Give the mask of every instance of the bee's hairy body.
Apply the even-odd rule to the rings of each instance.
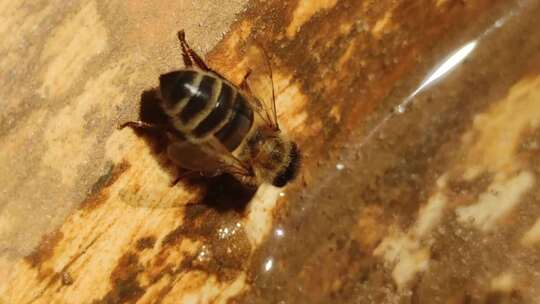
[[[275,99],[273,99],[271,115],[263,105],[252,93],[247,82],[248,72],[240,86],[236,86],[207,66],[203,59],[186,43],[184,31],[179,31],[178,36],[182,50],[182,56],[186,68],[161,75],[159,81],[159,106],[166,117],[165,121],[156,122],[132,121],[123,124],[122,127],[129,126],[134,128],[151,129],[166,133],[169,138],[167,149],[167,156],[179,166],[193,172],[198,172],[204,175],[212,175],[228,172],[244,183],[255,186],[266,183],[282,187],[294,177],[298,168],[299,156],[296,145],[284,137],[280,132],[275,109]],[[262,114],[263,109],[266,115]]]
[[[255,97],[251,96],[220,76],[210,72],[192,68],[171,72],[160,76],[160,106],[169,119],[170,126],[183,135],[186,139],[194,144],[201,145],[213,138],[218,141],[235,157],[245,163],[249,164],[253,172],[253,176],[236,176],[246,184],[258,185],[266,181],[275,185],[283,185],[290,174],[287,170],[290,164],[297,155],[296,147],[292,142],[284,141],[278,131],[268,128],[267,124],[255,113],[248,100]],[[168,155],[174,162],[176,153],[172,152]]]

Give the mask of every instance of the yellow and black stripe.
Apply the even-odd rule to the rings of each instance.
[[[230,152],[234,151],[242,142],[249,132],[253,125],[254,119],[253,111],[248,104],[245,96],[231,84],[213,74],[195,70],[181,70],[164,74],[160,78],[161,107],[168,116],[172,126],[191,140],[195,142],[201,142],[214,135]]]

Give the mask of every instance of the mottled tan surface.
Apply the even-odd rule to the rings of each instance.
[[[477,0],[399,1],[297,1],[246,2],[240,1],[135,1],[115,2],[93,1],[64,3],[0,1],[0,69],[3,81],[0,92],[4,112],[0,113],[0,185],[0,303],[331,303],[540,303],[540,194],[538,190],[540,130],[540,1],[534,0],[518,2]],[[280,120],[285,132],[298,142],[304,154],[300,176],[284,190],[265,185],[253,194],[227,179],[200,180],[169,187],[175,173],[152,139],[138,136],[130,130],[115,130],[118,123],[136,117],[142,92],[156,86],[159,74],[182,66],[174,33],[183,27],[197,50],[210,52],[208,63],[234,81],[240,80],[248,68],[254,69],[252,84],[257,95],[269,98],[268,75],[261,45],[271,54]],[[452,69],[447,68],[452,60],[460,62]]]
[[[185,191],[181,187],[169,188],[170,176],[159,167],[144,143],[127,130],[120,132],[116,130],[117,123],[137,116],[140,96],[143,91],[156,85],[159,74],[182,66],[175,33],[184,27],[197,50],[207,52],[222,36],[246,3],[242,1],[206,1],[199,3],[188,1],[129,1],[109,3],[105,1],[60,2],[40,1],[2,1],[0,5],[1,58],[2,84],[0,91],[3,108],[0,120],[2,148],[0,152],[1,176],[0,211],[0,299],[7,303],[25,303],[29,301],[82,303],[105,297],[114,284],[108,278],[129,245],[149,233],[172,230],[182,221],[177,210],[161,208],[154,211],[124,203],[134,199],[133,181],[122,173],[127,170],[132,174],[145,176],[139,199],[152,200],[165,196],[171,201],[182,201]],[[84,201],[88,207],[99,200],[108,201],[93,212],[75,211]],[[57,291],[65,272],[72,277],[73,285],[69,290]],[[117,180],[114,189],[100,191],[102,186]]]

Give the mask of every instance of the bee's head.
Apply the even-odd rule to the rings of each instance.
[[[272,184],[277,187],[282,187],[295,178],[298,172],[300,161],[300,154],[297,145],[293,142],[285,142],[287,148],[284,157],[285,161],[282,169],[277,171],[277,173],[273,179]]]
[[[255,173],[259,182],[266,182],[278,187],[283,187],[296,176],[299,167],[300,159],[300,153],[295,143],[282,138],[279,133],[275,134],[260,134],[260,135],[254,138],[252,148],[252,157],[254,161],[254,165]]]

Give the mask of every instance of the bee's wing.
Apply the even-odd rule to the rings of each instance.
[[[260,99],[254,95],[252,91],[248,82],[248,78],[251,74],[251,70],[248,71],[239,87],[248,93],[247,95],[251,95],[253,98],[249,98],[249,102],[252,107],[269,126],[276,130],[280,129],[277,117],[276,100],[274,82],[272,67],[270,60],[270,58],[262,45],[259,45],[258,51],[262,52],[266,60],[267,69],[268,75],[271,91],[271,98],[269,102],[266,98]],[[267,82],[259,80],[259,86],[264,85],[262,84]]]
[[[174,142],[167,147],[167,154],[172,161],[179,166],[185,169],[198,172],[218,172],[223,165],[223,163],[218,154],[212,151],[201,144],[195,144],[185,140],[186,141]]]
[[[210,138],[208,141],[197,144],[187,141],[175,142],[170,144],[167,149],[167,154],[172,161],[182,168],[197,172],[214,174],[218,174],[225,171],[234,174],[242,175],[246,176],[250,175],[248,170],[242,162],[233,155],[215,138]]]
[[[219,155],[221,159],[227,168],[226,170],[231,173],[238,175],[247,176],[252,176],[253,174],[251,171],[250,166],[233,155],[217,138],[212,136],[207,142],[208,146]]]
[[[270,80],[271,84],[271,88],[272,98],[270,104],[270,109],[267,108],[267,112],[269,116],[271,116],[272,123],[274,127],[278,130],[280,129],[277,117],[276,100],[274,82],[272,67],[271,61],[269,56],[264,47],[261,44],[261,49],[266,59],[269,71]]]

